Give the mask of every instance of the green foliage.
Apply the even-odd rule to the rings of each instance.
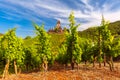
[[[110,23],[108,29],[109,27],[109,29],[113,35],[117,35],[115,34],[120,35],[120,21],[115,21],[117,22]]]
[[[37,68],[39,64],[39,63],[43,63],[39,61],[41,60],[40,59],[38,55],[37,56],[37,51],[35,47],[33,46],[28,47],[24,48],[25,54],[25,60],[24,60],[27,71],[32,70],[32,68]]]
[[[79,31],[79,36],[85,38],[89,38],[93,40],[96,40],[97,38],[97,28],[98,26],[94,27],[91,27],[83,31]],[[107,22],[106,26],[107,24],[108,26],[109,31],[110,29],[111,34],[116,36],[120,35],[120,21],[118,21],[111,23]],[[109,23],[109,24],[108,25],[108,23]]]
[[[15,59],[17,63],[18,67],[19,66],[24,64],[23,60],[24,62],[24,56],[25,56],[23,44],[23,40],[21,38],[17,38],[16,47],[17,49],[16,50]]]
[[[60,33],[50,33],[49,35],[51,36],[50,39],[52,52],[55,57],[57,54],[58,54],[60,45],[64,42],[65,38],[65,34],[63,33],[58,34]]]
[[[102,22],[100,28],[101,38],[103,39],[101,41],[102,45],[101,43],[102,51],[105,55],[110,56],[111,52],[110,53],[112,46],[111,45],[113,41],[114,37],[113,35],[112,37],[112,35],[109,29],[108,30],[109,22],[105,21],[103,16],[102,18]]]
[[[27,39],[31,39],[31,36],[27,36],[26,38],[25,36],[25,41]]]
[[[67,47],[66,49],[66,44],[63,43],[60,47],[59,50],[59,54],[58,52],[57,57],[56,60],[61,64],[67,64],[68,62],[68,55],[66,53]]]
[[[120,38],[118,38],[114,39],[114,40],[111,46],[112,46],[111,52],[113,57],[116,57],[120,55]]]
[[[113,40],[108,42],[109,41],[105,42],[106,47],[105,45],[104,49],[106,49],[104,51],[108,57],[109,56],[116,57],[120,55],[120,49],[119,51],[120,47],[120,38],[115,38],[117,39],[114,38]]]
[[[74,19],[74,15],[73,12],[72,12],[69,17],[69,23],[70,21],[69,27],[70,25],[70,30],[68,31],[66,31],[66,39],[62,46],[62,48],[60,48],[59,55],[57,56],[62,57],[63,60],[67,60],[66,61],[66,63],[70,62],[70,63],[74,62],[79,63],[81,62],[81,59],[82,51],[79,45],[79,38],[77,30],[77,27],[80,25],[74,25],[76,24]],[[61,61],[63,62],[65,61]]]
[[[97,36],[98,38],[97,27],[91,27],[83,31],[79,31],[78,34],[80,37],[90,39],[93,41],[96,41],[98,39]]]
[[[84,62],[88,61],[91,62],[92,60],[92,58],[95,53],[93,47],[96,45],[90,40],[85,38],[81,38],[80,41],[82,44],[80,44],[80,46],[82,50],[83,54],[82,52],[82,61],[86,61]]]
[[[18,38],[15,33],[16,28],[14,28],[10,30],[1,38],[1,44],[2,48],[1,46],[2,50],[4,50],[4,51],[3,55],[6,60],[7,60],[7,59],[11,61],[16,60],[17,60],[17,63],[20,64],[21,64],[24,58],[23,44],[23,43],[22,39]]]
[[[49,62],[47,63],[52,63],[53,62],[53,58],[51,50],[50,37],[46,32],[44,29],[44,25],[39,26],[35,24],[34,27],[35,27],[38,41],[39,42],[35,45],[37,45],[37,55],[40,59],[40,62],[44,63],[42,62],[47,61]]]
[[[25,48],[23,47],[23,40],[21,38],[19,38],[16,35],[15,31],[16,31],[16,28],[14,28],[10,30],[7,33],[1,37],[0,42],[1,44],[0,44],[0,49],[1,51],[0,51],[0,54],[2,54],[2,59],[5,66],[5,69],[4,71],[3,74],[7,74],[8,70],[9,70],[9,65],[13,64],[13,63],[10,62],[14,62],[14,66],[16,66],[16,67],[13,68],[15,69],[15,73],[17,74],[17,66],[20,68],[25,63],[23,61],[24,61],[24,56],[25,54],[24,54],[24,50],[23,49]],[[11,66],[11,70],[12,70],[13,65]],[[16,66],[16,64],[18,65]],[[7,69],[6,67],[8,67]]]
[[[81,59],[82,51],[79,45],[79,38],[77,30],[78,26],[79,28],[79,24],[77,25],[75,25],[76,23],[74,19],[74,13],[72,12],[69,17],[69,19],[70,25],[69,23],[70,28],[69,32],[66,33],[66,37],[67,51],[67,55],[69,55],[70,61],[70,62],[75,60],[76,63],[80,63]]]

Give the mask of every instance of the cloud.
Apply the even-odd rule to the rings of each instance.
[[[95,27],[99,26],[101,21],[99,20],[100,21],[93,20],[93,21],[86,23],[82,24],[78,27],[78,31],[81,31],[86,29],[90,27]]]
[[[82,2],[86,5],[84,6],[90,10],[88,11],[93,11],[93,9],[94,7],[89,4],[89,1],[91,0],[82,0]],[[88,13],[87,10],[86,12]]]
[[[119,7],[118,3],[120,3],[120,1],[119,0],[113,1],[115,0],[104,0],[104,2],[103,2],[100,0],[94,0],[96,1],[90,0],[81,0],[67,1],[72,3],[68,3],[64,0],[43,0],[45,1],[39,0],[5,0],[4,1],[0,1],[0,8],[1,6],[4,10],[4,13],[10,16],[1,16],[4,18],[19,20],[24,19],[33,21],[41,23],[42,22],[46,22],[46,20],[44,19],[48,19],[48,18],[52,20],[60,20],[63,26],[68,26],[68,18],[71,11],[73,10],[75,14],[76,22],[81,24],[81,27],[77,30],[83,30],[88,28],[88,27],[100,25],[101,19],[102,12],[107,20],[113,21],[120,20],[119,13],[120,15],[120,5]],[[114,10],[112,9],[115,8],[115,10],[114,12],[110,10]],[[48,21],[47,22],[51,22],[49,21]],[[116,6],[117,5],[117,8]],[[74,6],[76,7],[73,7]],[[18,19],[15,19],[16,18]]]
[[[120,11],[115,11],[117,12],[112,12],[106,13],[104,14],[106,19],[110,21],[110,22],[114,22],[115,21],[120,20]]]
[[[81,27],[78,28],[78,30],[81,30],[79,31],[84,30],[90,27],[99,26],[101,23],[101,18],[102,20],[101,14],[97,13],[92,13],[92,15],[94,19],[90,18],[92,19],[88,20],[89,21],[91,22],[81,24]],[[106,21],[114,22],[118,20],[120,20],[120,16],[118,15],[120,15],[120,11],[116,11],[118,12],[113,12],[105,13],[103,14],[105,18]]]

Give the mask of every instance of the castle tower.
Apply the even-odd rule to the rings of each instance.
[[[48,30],[48,34],[50,32],[62,33],[63,31],[61,27],[61,23],[60,20],[58,20],[55,27],[53,28],[55,29],[52,29]]]
[[[63,29],[62,31],[60,20],[58,20],[55,28],[55,32],[63,32]]]
[[[60,20],[58,20],[56,26],[57,29],[61,28]]]

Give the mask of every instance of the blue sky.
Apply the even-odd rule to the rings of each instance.
[[[43,23],[45,24],[45,29],[47,30],[54,27],[56,24],[57,20],[60,20],[61,22],[62,27],[66,26],[67,28],[69,23],[68,20],[68,18],[71,11],[74,11],[76,22],[81,24],[78,30],[83,30],[88,28],[88,27],[100,25],[101,19],[101,14],[104,14],[105,19],[111,21],[109,22],[113,22],[119,20],[120,20],[120,0],[0,0],[0,33],[4,33],[9,29],[15,27],[17,27],[17,35],[21,37],[24,37],[28,35],[32,36],[35,35],[34,32],[34,27],[32,26],[32,22],[34,22],[40,25]]]

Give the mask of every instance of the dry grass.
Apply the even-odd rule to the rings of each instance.
[[[75,69],[76,70],[70,70],[69,66],[66,71],[63,67],[59,66],[55,66],[52,68],[47,72],[36,72],[26,73],[18,74],[17,76],[14,74],[12,74],[6,79],[3,80],[120,80],[120,63],[115,63],[115,71],[112,71],[112,73],[109,69],[108,65],[105,67],[102,66],[102,68],[99,68],[97,63],[95,68],[92,67],[92,65],[86,67],[82,65],[84,64],[82,64],[81,63],[80,68],[79,70]]]

